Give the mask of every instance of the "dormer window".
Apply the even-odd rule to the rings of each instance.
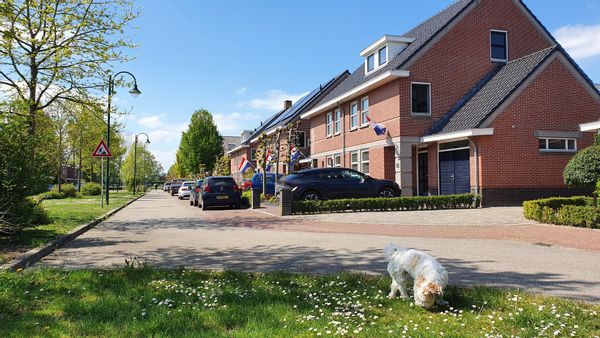
[[[375,66],[375,54],[372,54],[367,57],[367,72],[370,72],[374,70]]]
[[[380,67],[386,63],[387,63],[387,46],[382,47],[384,48],[379,49],[378,54],[378,63]]]

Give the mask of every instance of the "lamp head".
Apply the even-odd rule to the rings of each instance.
[[[141,93],[142,92],[138,89],[137,84],[138,83],[134,83],[134,87],[128,92],[134,97],[136,97],[140,95]]]
[[[150,144],[151,143],[149,139],[150,138],[147,138],[146,143],[146,144]]]

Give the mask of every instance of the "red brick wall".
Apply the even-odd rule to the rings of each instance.
[[[540,187],[549,188],[564,187],[562,174],[566,165],[573,155],[572,153],[541,153],[538,149],[538,140],[534,135],[534,130],[571,131],[578,131],[580,123],[598,120],[600,116],[600,105],[578,80],[571,74],[560,60],[555,60],[547,67],[491,125],[494,130],[494,136],[482,137],[477,141],[482,159],[482,173],[481,182],[484,188],[501,188]],[[593,143],[593,133],[583,133],[584,137],[577,141],[578,151]]]
[[[549,42],[541,35],[529,20],[511,0],[484,0],[470,12],[439,41],[410,67],[411,77],[400,81],[401,105],[400,132],[405,136],[421,136],[429,130],[437,120],[446,113],[493,68],[494,64],[490,60],[490,29],[508,30],[509,60],[513,60],[551,46]],[[411,117],[411,82],[424,82],[431,83],[432,101],[432,117]]]

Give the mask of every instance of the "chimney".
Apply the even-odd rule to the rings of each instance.
[[[289,109],[292,105],[292,101],[290,100],[285,100],[284,103],[284,110],[285,110]]]

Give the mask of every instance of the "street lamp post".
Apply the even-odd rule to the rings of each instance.
[[[134,174],[133,178],[134,184],[133,189],[133,193],[136,194],[137,186],[136,178],[137,172],[137,148],[138,138],[141,134],[146,136],[146,144],[150,144],[149,136],[145,133],[140,133],[135,135],[134,148]]]
[[[114,81],[117,76],[121,74],[128,74],[133,78],[134,82],[134,86],[129,92],[134,98],[141,94],[137,86],[137,81],[134,75],[129,72],[125,71],[121,71],[113,75],[109,75],[108,82],[108,89],[107,112],[107,140],[106,145],[110,150],[110,133],[111,123],[110,119],[111,109],[111,97],[115,94],[114,87]],[[110,169],[109,162],[110,158],[106,157],[106,179],[105,183],[106,197],[106,204],[109,205],[109,191],[110,173]]]

